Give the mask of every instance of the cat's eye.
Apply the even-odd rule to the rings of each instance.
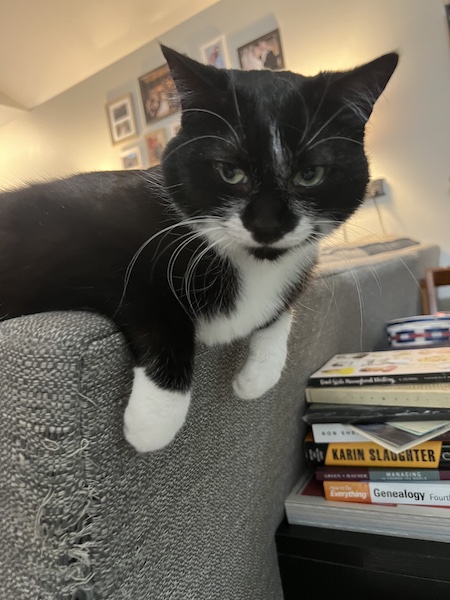
[[[237,166],[230,163],[221,162],[217,162],[215,165],[217,170],[224,181],[229,184],[234,185],[248,182],[248,178],[245,172]]]
[[[303,169],[296,173],[293,179],[294,185],[306,187],[312,187],[317,185],[321,183],[324,177],[325,171],[323,167],[319,166],[311,166]]]

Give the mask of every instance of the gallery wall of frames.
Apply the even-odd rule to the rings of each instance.
[[[157,68],[141,75],[135,83],[135,89],[108,102],[105,106],[112,144],[118,147],[122,168],[127,170],[144,169],[156,166],[160,163],[166,144],[179,131],[181,124],[180,101],[167,64],[163,64]],[[241,70],[283,70],[285,65],[279,29],[269,32],[235,49]],[[199,48],[203,63],[217,68],[227,68],[231,67],[229,50],[226,39],[223,35],[210,40]],[[141,119],[135,118],[139,110]]]

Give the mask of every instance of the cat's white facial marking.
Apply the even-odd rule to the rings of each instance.
[[[271,145],[273,161],[273,165],[275,173],[283,180],[287,174],[287,167],[288,163],[286,155],[286,150],[282,143],[280,131],[275,123],[271,123],[269,127],[270,131],[271,139],[272,144]]]
[[[314,230],[312,218],[307,215],[303,215],[300,219],[296,227],[291,231],[285,234],[283,238],[275,242],[270,244],[270,248],[281,249],[292,248],[304,242],[311,234]],[[256,248],[264,245],[254,240],[250,231],[247,230],[243,224],[241,219],[238,215],[234,215],[223,222],[222,227],[230,238],[246,248]]]
[[[268,327],[252,334],[250,341],[249,355],[244,366],[233,381],[233,389],[239,398],[247,400],[258,398],[274,386],[279,380],[286,361],[287,351],[287,345],[292,319],[290,313],[284,313],[280,318]]]
[[[134,372],[134,380],[131,395],[124,416],[124,435],[128,442],[139,452],[148,452],[161,449],[171,442],[184,423],[190,403],[190,393],[173,392],[159,387],[146,375],[144,367],[135,367]]]

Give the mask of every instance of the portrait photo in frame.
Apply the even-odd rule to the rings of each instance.
[[[136,136],[137,132],[136,122],[134,112],[132,94],[127,94],[106,104],[106,109],[111,138],[113,144],[118,144],[123,142]]]
[[[123,150],[120,154],[121,161],[123,170],[131,170],[140,169],[144,168],[141,149],[139,145],[137,145]]]
[[[146,124],[150,125],[166,117],[179,111],[181,107],[179,96],[172,77],[171,77],[169,68],[166,64],[147,73],[139,78],[142,106]]]
[[[200,47],[200,50],[204,64],[211,65],[217,68],[229,68],[230,64],[228,52],[225,37],[223,35],[215,38]]]
[[[267,69],[275,71],[285,69],[285,64],[282,49],[279,30],[277,29],[258,38],[238,48],[238,52],[241,69],[246,70],[260,70]]]
[[[152,167],[159,165],[161,161],[164,149],[167,144],[167,133],[165,128],[161,128],[151,132],[145,136],[147,150],[148,154],[149,166]]]

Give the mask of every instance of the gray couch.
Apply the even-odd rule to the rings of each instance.
[[[123,339],[110,322],[99,316],[82,313],[53,313],[34,315],[7,321],[0,324],[0,403],[2,432],[0,438],[0,506],[1,526],[0,567],[0,598],[6,600],[282,600],[274,539],[275,531],[284,514],[284,500],[303,468],[302,452],[304,388],[307,377],[334,353],[383,348],[386,344],[384,325],[387,319],[420,313],[418,281],[425,269],[438,264],[439,248],[406,240],[391,239],[386,242],[373,241],[356,248],[324,251],[321,264],[309,290],[298,303],[296,322],[290,338],[289,362],[279,384],[261,400],[245,402],[234,398],[230,381],[245,357],[245,341],[226,348],[198,349],[193,401],[186,424],[170,446],[153,454],[139,455],[125,443],[122,434],[122,415],[131,384],[129,355]]]

